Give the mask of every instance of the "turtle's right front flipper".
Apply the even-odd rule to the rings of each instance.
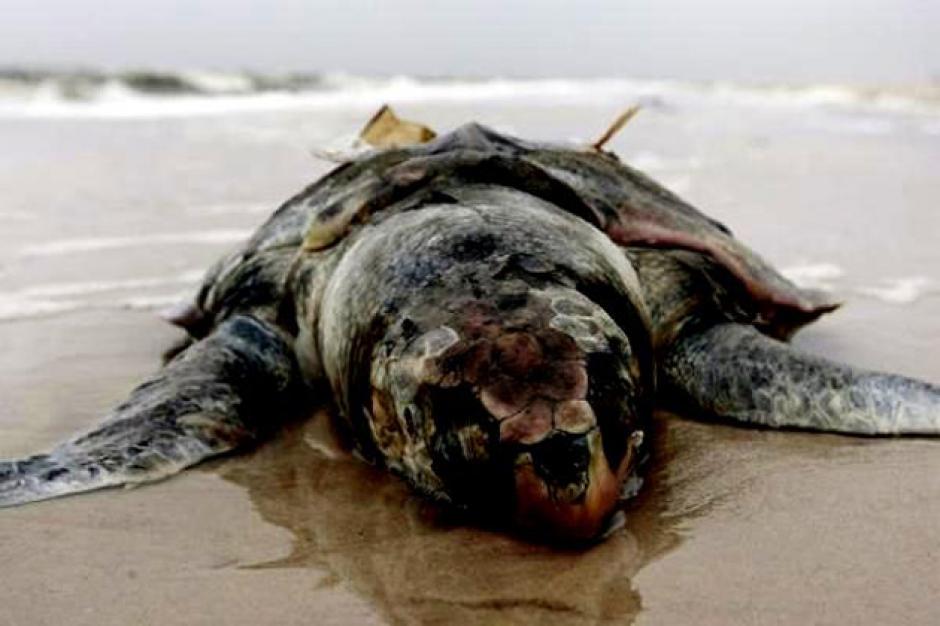
[[[698,332],[688,332],[673,343],[662,362],[660,373],[660,400],[673,409],[686,409],[740,422],[776,428],[794,428],[867,435],[940,435],[940,386],[896,375],[861,370],[798,351],[787,344],[765,336],[749,325],[721,324]]]
[[[206,458],[250,444],[297,409],[301,384],[291,346],[277,331],[255,317],[238,315],[222,324],[208,337],[191,346],[150,380],[135,389],[126,402],[117,407],[102,425],[55,448],[51,452],[16,461],[0,461],[0,507],[8,506],[112,486],[155,481],[175,473]]]

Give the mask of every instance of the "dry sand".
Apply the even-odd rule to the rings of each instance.
[[[935,624],[940,622],[940,443],[927,440],[880,440],[751,430],[659,415],[655,457],[643,494],[627,507],[627,527],[602,544],[580,553],[555,550],[462,525],[411,493],[400,482],[351,458],[333,445],[322,414],[243,456],[218,460],[159,484],[132,490],[103,492],[0,511],[0,624],[685,624]],[[856,293],[857,287],[914,274],[938,281],[938,141],[905,137],[761,130],[774,120],[702,125],[695,114],[654,113],[614,147],[652,163],[646,151],[675,158],[652,173],[680,186],[691,199],[729,223],[742,238],[780,264],[835,262],[846,272],[837,282],[852,304],[797,338],[801,347],[850,362],[940,381],[940,297],[928,294],[912,302],[886,302]],[[303,152],[305,142],[355,128],[365,112],[351,111],[313,120],[297,115],[157,121],[0,121],[6,148],[1,157],[0,293],[21,295],[30,285],[173,275],[206,265],[225,248],[216,244],[131,245],[64,256],[23,253],[48,241],[248,228],[263,216],[250,207],[276,204],[320,171]],[[90,294],[73,310],[0,321],[0,459],[38,451],[89,425],[159,364],[161,352],[180,336],[148,311],[113,306],[134,300],[118,289]],[[491,107],[475,112],[444,107],[408,112],[443,128],[471,116],[541,137],[589,135],[608,111]],[[173,285],[148,290],[147,297],[174,292]]]

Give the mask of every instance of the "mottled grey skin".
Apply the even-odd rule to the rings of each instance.
[[[678,408],[697,407],[713,415],[741,422],[770,427],[810,428],[835,432],[874,435],[916,434],[936,436],[940,402],[937,386],[895,375],[861,371],[823,358],[800,354],[783,343],[760,334],[748,325],[722,324],[684,338],[665,358],[662,367],[664,385]],[[728,377],[727,370],[737,370],[735,377]]]
[[[55,448],[52,452],[17,461],[0,462],[0,505],[12,505],[111,486],[150,481],[171,475],[200,459],[228,451],[264,436],[272,424],[263,418],[273,410],[289,414],[299,402],[298,377],[289,345],[280,334],[251,317],[238,315],[226,320],[212,336],[188,349],[148,382],[135,389],[124,403],[115,408],[103,425]]]
[[[472,124],[424,145],[378,152],[344,164],[288,201],[246,244],[210,270],[194,303],[174,317],[195,342],[151,381],[138,388],[99,429],[31,459],[0,463],[0,507],[117,484],[158,479],[213,455],[250,445],[291,416],[328,402],[337,407],[341,425],[363,458],[389,468],[432,497],[538,534],[563,539],[587,539],[601,533],[627,479],[637,472],[651,413],[656,405],[755,424],[867,434],[940,434],[939,388],[896,376],[866,373],[799,354],[780,341],[836,304],[794,286],[712,220],[609,153],[522,142]]]
[[[746,300],[734,294],[735,283],[721,280],[723,270],[706,257],[685,251],[660,251],[631,249],[627,252],[639,274],[652,317],[658,365],[658,404],[670,409],[772,428],[794,428],[864,435],[937,435],[940,428],[940,389],[934,385],[900,376],[861,370],[794,350],[789,345],[762,333],[747,322],[756,314]]]

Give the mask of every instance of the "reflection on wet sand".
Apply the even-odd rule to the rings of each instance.
[[[816,464],[865,465],[896,443],[796,432],[764,431],[658,415],[645,485],[639,496],[625,505],[626,525],[606,540],[581,551],[529,543],[505,533],[480,529],[414,494],[403,482],[350,456],[330,431],[328,415],[322,414],[285,432],[247,457],[233,459],[220,465],[222,477],[246,488],[262,518],[294,533],[293,548],[287,557],[246,566],[252,569],[312,567],[329,571],[325,585],[340,585],[367,600],[392,624],[630,624],[643,608],[642,596],[632,579],[646,565],[670,552],[682,542],[680,532],[720,510],[734,514],[738,503],[759,492],[767,476],[799,472]]]
[[[329,432],[327,414],[298,426],[257,450],[251,457],[226,463],[221,470],[223,477],[247,488],[258,511],[268,521],[293,531],[295,538],[292,554],[280,560],[250,566],[264,568],[317,566],[331,572],[328,585],[342,583],[374,604],[392,624],[631,623],[643,604],[630,579],[643,565],[679,544],[675,517],[664,514],[667,497],[658,459],[653,459],[642,494],[626,506],[627,525],[600,544],[578,551],[528,543],[507,534],[478,529],[411,492],[403,482],[346,454]]]

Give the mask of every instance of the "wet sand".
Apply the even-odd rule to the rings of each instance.
[[[753,430],[659,415],[656,450],[644,492],[626,508],[627,526],[604,543],[582,553],[556,550],[462,524],[411,493],[400,482],[349,457],[332,441],[322,413],[244,455],[215,461],[154,486],[92,494],[0,511],[0,560],[6,565],[0,600],[0,624],[311,624],[677,624],[864,624],[932,624],[940,620],[940,528],[940,443],[927,440],[881,440]],[[37,304],[32,314],[0,319],[0,458],[30,454],[90,425],[160,363],[161,353],[181,336],[142,305],[170,300],[187,283],[132,285],[129,281],[179,275],[207,266],[228,244],[147,242],[151,235],[246,230],[326,167],[305,154],[310,145],[357,128],[368,111],[262,114],[170,120],[0,120],[0,187],[5,201],[0,213],[0,305]],[[777,112],[733,115],[717,110],[650,110],[616,140],[617,150],[732,227],[739,236],[780,266],[831,263],[845,273],[832,281],[850,304],[797,337],[800,347],[845,361],[940,381],[940,296],[928,290],[911,301],[883,301],[860,292],[893,279],[917,276],[940,282],[938,142],[902,125],[890,135],[816,129]],[[613,112],[610,106],[563,108],[489,104],[470,111],[449,105],[412,107],[407,114],[444,129],[470,117],[536,137],[590,137]],[[104,237],[125,239],[122,245],[62,254],[42,252]],[[90,281],[111,281],[111,288],[71,288]],[[56,286],[45,294],[28,291],[37,284]]]

